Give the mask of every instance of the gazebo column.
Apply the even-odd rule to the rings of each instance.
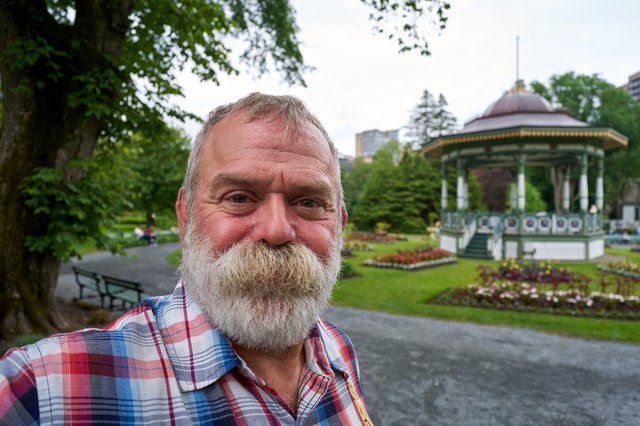
[[[463,162],[461,158],[458,158],[457,163],[457,199],[456,197],[457,202],[456,207],[458,211],[464,210],[466,208],[464,204],[465,198],[465,171]]]
[[[517,178],[518,192],[517,190],[518,196],[518,202],[517,206],[518,210],[524,212],[525,210],[525,160],[526,158],[524,154],[520,154],[518,158],[518,174]]]
[[[597,167],[596,190],[596,207],[601,215],[603,210],[604,205],[603,200],[604,192],[603,181],[604,159],[600,157],[597,161]]]
[[[581,167],[579,192],[580,206],[580,211],[584,213],[588,211],[589,206],[588,205],[588,159],[587,154],[582,154],[581,159]]]
[[[570,177],[571,169],[569,165],[565,167],[564,175],[563,190],[562,194],[563,200],[562,198],[563,204],[562,202],[563,211],[565,214],[569,213],[570,207]]]
[[[464,187],[463,185],[464,190],[463,195],[464,193],[464,209],[467,210],[469,209],[469,194],[468,179],[468,175],[469,171],[465,170],[464,175]]]
[[[580,200],[580,209],[582,220],[582,231],[585,235],[589,230],[588,224],[589,216],[588,210],[589,206],[588,177],[588,157],[585,152],[581,157],[580,182],[580,190],[579,194]]]
[[[518,190],[517,192],[518,196],[517,212],[519,233],[521,236],[524,232],[525,207],[525,164],[526,156],[521,153],[518,156],[517,182]],[[518,258],[523,258],[524,248],[524,241],[520,240],[518,247]]]
[[[517,210],[518,191],[517,186],[517,178],[516,176],[516,180],[511,182],[510,185],[511,190],[510,191],[510,205],[512,212],[516,212]]]
[[[448,197],[447,188],[447,165],[443,161],[442,166],[442,171],[441,176],[442,174],[441,187],[441,207],[443,211],[446,211],[447,207],[447,201]]]

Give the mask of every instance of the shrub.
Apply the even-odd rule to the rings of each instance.
[[[349,262],[343,261],[341,263],[339,279],[346,279],[355,277],[360,276],[360,275]]]

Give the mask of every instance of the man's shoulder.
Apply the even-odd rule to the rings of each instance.
[[[125,351],[131,351],[132,347],[153,345],[154,335],[157,339],[157,326],[155,314],[155,307],[159,299],[148,299],[135,306],[112,323],[103,328],[88,328],[71,332],[55,334],[25,347],[31,361],[40,360],[50,360],[59,356],[82,356],[82,354],[119,356],[117,355],[127,355]]]

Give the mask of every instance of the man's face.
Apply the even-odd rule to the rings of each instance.
[[[281,120],[246,123],[244,114],[236,113],[224,119],[212,128],[201,153],[197,187],[193,208],[192,225],[198,234],[210,238],[214,252],[223,252],[235,243],[263,241],[268,246],[276,247],[292,242],[304,244],[321,258],[326,258],[343,224],[339,223],[340,217],[334,165],[329,147],[317,130],[311,127],[297,133],[291,141],[283,131]],[[179,212],[182,236],[186,228],[186,212],[183,205]]]
[[[311,130],[299,132],[291,138],[282,132],[280,121],[245,123],[242,113],[227,118],[214,127],[201,153],[197,192],[188,225],[184,194],[180,194],[177,205],[184,251],[180,269],[192,296],[218,329],[233,341],[242,346],[278,352],[294,345],[306,336],[309,330],[326,305],[339,272],[341,243],[338,204],[338,190],[331,153],[326,142],[320,139],[320,134]]]

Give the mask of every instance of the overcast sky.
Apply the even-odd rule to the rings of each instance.
[[[288,87],[275,72],[256,80],[241,68],[241,76],[222,76],[220,86],[210,83],[201,83],[185,71],[178,79],[185,89],[186,98],[178,103],[184,108],[203,117],[215,106],[233,101],[252,91],[276,94],[292,94],[300,97],[321,120],[341,152],[350,155],[355,153],[355,133],[370,129],[385,130],[399,128],[407,124],[412,108],[417,104],[423,90],[444,94],[453,113],[461,124],[482,113],[487,106],[512,87],[516,78],[515,39],[520,36],[520,76],[527,84],[534,80],[547,81],[550,76],[570,71],[582,74],[597,74],[615,85],[626,84],[629,75],[640,70],[640,0],[452,0],[447,28],[439,35],[430,35],[431,56],[425,57],[415,52],[398,55],[395,43],[373,33],[368,18],[368,9],[357,0],[292,0],[297,16],[305,62],[317,69],[305,76],[308,88]],[[190,136],[194,136],[199,126],[191,122],[185,129]]]

